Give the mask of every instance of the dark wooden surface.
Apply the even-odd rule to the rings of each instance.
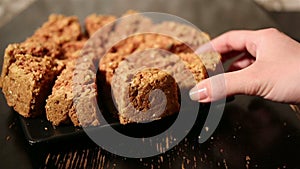
[[[220,124],[213,136],[206,142],[202,144],[197,143],[198,134],[200,130],[198,126],[192,129],[191,133],[178,145],[164,154],[149,158],[140,159],[126,158],[114,155],[102,149],[91,141],[86,137],[81,137],[70,140],[58,140],[57,142],[37,144],[31,147],[25,140],[19,121],[18,115],[14,112],[9,110],[4,118],[1,118],[1,155],[0,168],[14,168],[18,166],[22,166],[21,168],[114,168],[126,169],[137,168],[221,168],[300,168],[298,152],[300,148],[300,121],[292,110],[286,105],[269,102],[253,97],[237,97],[234,101],[227,104]],[[3,124],[5,120],[7,123]]]

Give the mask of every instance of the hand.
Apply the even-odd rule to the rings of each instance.
[[[230,70],[235,70],[235,71],[224,73],[225,85],[225,95],[216,93],[212,94],[211,83],[214,78],[218,78],[219,75],[203,80],[190,91],[190,96],[192,100],[196,100],[200,102],[208,102],[217,100],[223,97],[237,94],[256,95],[273,101],[300,104],[300,44],[277,30],[272,28],[255,31],[234,31],[228,32],[212,40],[211,43],[214,49],[218,52],[222,54],[224,60],[228,59],[238,52],[243,52],[246,54],[231,64]]]

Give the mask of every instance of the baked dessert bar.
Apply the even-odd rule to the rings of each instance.
[[[98,126],[101,122],[97,113],[98,106],[97,97],[106,98],[110,100],[115,99],[118,119],[122,124],[146,122],[160,119],[177,113],[180,109],[180,96],[178,86],[188,89],[208,76],[208,71],[214,71],[221,58],[218,53],[210,52],[197,55],[193,52],[197,47],[209,41],[208,35],[189,26],[173,22],[165,22],[158,24],[152,23],[151,19],[132,11],[128,11],[122,20],[109,24],[116,20],[116,16],[92,14],[85,19],[85,35],[82,30],[78,18],[74,16],[50,15],[48,20],[30,37],[23,42],[9,45],[5,50],[4,59],[0,80],[0,85],[8,104],[24,117],[33,117],[44,115],[54,125],[68,124],[72,123],[75,126]],[[99,63],[100,83],[105,92],[99,93],[96,84],[96,75]],[[166,101],[154,99],[155,94],[165,93]],[[99,62],[99,56],[105,55]],[[97,34],[99,28],[101,33]]]
[[[0,86],[8,103],[8,105],[13,107],[17,112],[25,117],[34,117],[44,115],[46,100],[49,94],[51,94],[51,90],[57,77],[65,67],[67,59],[72,57],[72,55],[68,53],[69,51],[68,43],[79,40],[81,37],[81,29],[79,21],[76,17],[68,17],[61,15],[50,15],[48,21],[44,23],[41,27],[37,29],[33,36],[18,44],[12,44],[8,46],[5,52],[0,82]]]
[[[123,124],[136,122],[137,123],[156,120],[179,112],[180,106],[178,88],[177,84],[187,89],[191,88],[198,82],[207,77],[207,72],[199,56],[191,52],[192,50],[186,45],[168,36],[159,34],[149,33],[132,36],[120,42],[113,47],[110,52],[105,55],[100,62],[99,68],[105,82],[111,86],[118,113],[119,120]],[[163,107],[162,103],[154,104],[150,104],[149,97],[150,92],[156,89],[161,89],[166,95],[167,102]],[[159,108],[165,107],[165,110],[160,114],[157,113]],[[187,77],[185,71],[191,71],[190,76]],[[154,108],[148,112],[150,105],[154,105]],[[143,68],[155,67],[157,69],[140,69]],[[172,81],[170,77],[176,78],[176,82]],[[176,46],[181,48],[176,50]],[[106,90],[110,91],[108,86]],[[111,93],[105,93],[106,96]],[[130,82],[128,85],[126,82]]]
[[[48,95],[50,94],[52,86],[57,75],[59,74],[63,67],[62,63],[47,56],[43,57],[38,57],[28,54],[18,54],[10,56],[7,48],[6,58],[10,57],[13,62],[10,62],[9,66],[6,66],[7,70],[1,78],[2,92],[3,92],[9,106],[11,106],[20,114],[25,117],[36,117],[41,115],[44,111],[45,101]]]
[[[102,15],[92,14],[88,16],[87,16],[85,20],[85,29],[89,37],[90,37],[101,28],[104,26],[109,24],[115,21],[116,19],[116,17],[111,15]]]

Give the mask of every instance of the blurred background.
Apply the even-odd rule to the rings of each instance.
[[[282,11],[291,12],[295,12],[300,11],[300,0],[253,0],[263,7],[269,11],[275,11],[279,12]]]
[[[216,32],[214,28],[208,27],[209,31],[212,36],[215,36],[231,28],[234,29],[240,29],[244,28],[235,23],[230,23],[233,25],[230,27],[226,26],[226,13],[223,18],[224,12],[240,13],[240,11],[247,11],[248,17],[245,17],[249,19],[252,14],[254,16],[245,27],[247,29],[256,29],[261,27],[257,26],[256,28],[255,23],[259,20],[264,20],[267,26],[272,26],[276,27],[294,38],[300,41],[300,0],[233,0],[229,1],[211,0],[196,0],[200,2],[199,4],[206,4],[204,8],[199,5],[199,10],[203,11],[207,10],[209,14],[215,14],[210,16],[207,15],[203,16],[199,16],[200,18],[206,25],[212,22],[217,23],[221,23],[217,26],[220,27]],[[0,0],[0,28],[7,23],[16,16],[37,0]],[[246,19],[238,14],[237,14],[233,20],[237,22],[242,22],[241,19]],[[257,5],[260,11],[250,5],[250,3]],[[263,15],[267,15],[269,21],[265,21],[266,16]],[[213,18],[219,17],[217,21]],[[141,2],[147,4],[147,1]],[[260,13],[262,10],[265,14]],[[173,2],[170,6],[174,6]],[[216,27],[214,23],[212,27]],[[245,2],[247,1],[253,1],[251,2]],[[205,19],[201,19],[201,18],[205,17]],[[190,1],[186,1],[187,3]],[[73,0],[78,1],[80,0]],[[176,1],[175,4],[176,7]]]
[[[255,2],[265,10],[271,18],[272,19],[278,24],[278,26],[281,30],[294,38],[299,41],[300,39],[300,21],[299,23],[300,17],[300,0],[255,0]]]
[[[22,11],[32,3],[37,0],[12,0],[0,0],[0,27],[6,23],[16,15]]]

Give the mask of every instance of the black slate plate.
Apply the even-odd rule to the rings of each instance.
[[[34,145],[44,143],[57,143],[69,140],[76,139],[84,139],[88,138],[88,137],[82,127],[76,127],[72,125],[67,125],[53,126],[45,117],[31,118],[25,118],[19,114],[20,123],[24,133],[26,139],[30,145]],[[111,113],[107,113],[109,109],[104,105],[100,105],[100,109],[105,112],[103,114],[109,124],[93,127],[87,128],[87,130],[92,129],[100,130],[104,131],[108,127],[112,127],[119,132],[128,136],[133,137],[139,138],[144,137],[149,137],[157,135],[168,129],[173,123],[176,119],[178,114],[173,115],[165,118],[147,123],[132,123],[124,125],[120,124],[117,119],[113,118]],[[195,132],[200,132],[205,121],[207,117],[210,106],[210,104],[200,104],[196,121],[194,125],[198,128]],[[226,99],[227,103],[233,101],[235,97],[230,97]]]
[[[21,116],[19,116],[20,122],[21,125],[25,135],[26,139],[30,145],[34,145],[38,143],[48,142],[57,141],[58,139],[62,139],[71,138],[82,136],[84,135],[84,132],[82,128],[69,125],[68,125],[57,127],[52,126],[52,124],[44,118],[25,118]]]
[[[24,133],[26,139],[30,145],[44,144],[45,143],[49,144],[63,142],[68,140],[77,139],[84,139],[88,138],[88,137],[82,127],[74,127],[73,125],[69,125],[53,126],[47,119],[42,117],[36,118],[25,118],[19,115],[20,123]],[[156,135],[161,133],[170,127],[176,119],[178,115],[172,115],[174,116],[167,117],[163,119],[147,123],[134,123],[123,125],[117,122],[114,122],[109,124],[91,127],[84,130],[98,130],[105,131],[109,127],[113,127],[117,131],[128,136],[137,138],[144,137],[148,137]],[[208,109],[203,107],[200,112],[202,121],[203,121],[207,115]],[[197,118],[197,123],[200,123],[200,118]]]

